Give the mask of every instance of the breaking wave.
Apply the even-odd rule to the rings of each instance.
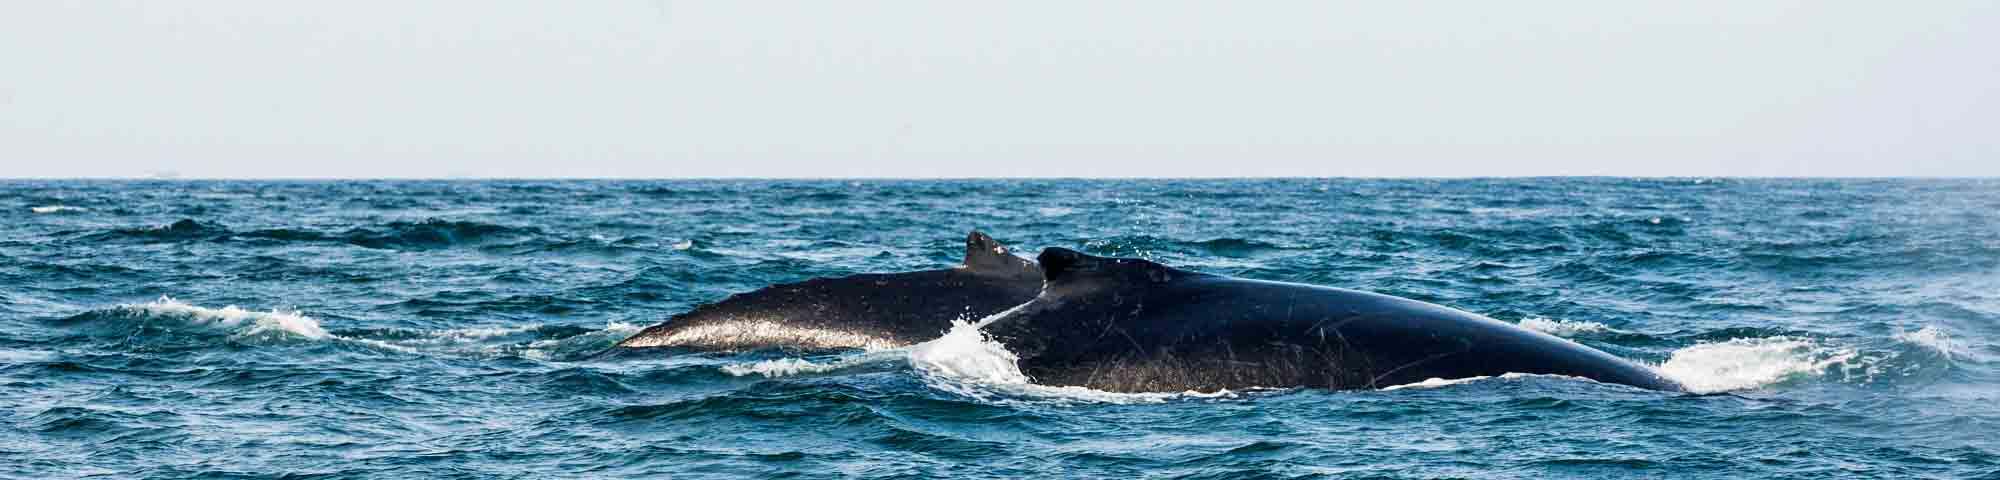
[[[63,205],[48,205],[46,206],[34,206],[30,208],[31,212],[37,214],[50,214],[81,213],[88,212],[89,208]]]
[[[1951,368],[1952,345],[1949,336],[1935,326],[1927,326],[1915,331],[1893,335],[1888,342],[1858,343],[1794,336],[1741,338],[1701,343],[1679,349],[1657,367],[1663,374],[1682,383],[1698,394],[1753,389],[1812,379],[1821,379],[1856,385],[1870,385],[1938,374]]]
[[[111,339],[139,349],[182,349],[229,345],[247,346],[324,343],[352,345],[383,351],[414,354],[472,356],[507,356],[541,360],[575,359],[599,351],[640,330],[638,326],[613,321],[600,329],[560,325],[535,325],[427,330],[396,328],[328,330],[318,320],[295,310],[254,311],[232,305],[219,308],[202,307],[164,296],[154,301],[141,304],[127,304],[87,312],[62,320],[63,324],[82,328],[95,337]]]

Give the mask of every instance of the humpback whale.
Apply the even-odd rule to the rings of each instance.
[[[1206,390],[1253,387],[1376,388],[1440,378],[1460,378],[1516,373],[1565,375],[1659,390],[1682,391],[1684,387],[1648,368],[1581,344],[1472,313],[1400,297],[1313,285],[1244,279],[1181,270],[1141,259],[1097,257],[1062,248],[1047,248],[1037,257],[1046,283],[1034,300],[985,320],[981,330],[1018,356],[1018,366],[1037,383],[1128,392]]]
[[[613,348],[674,347],[702,351],[733,351],[779,348],[813,350],[848,348],[894,348],[937,338],[951,328],[953,319],[979,319],[1032,300],[1042,287],[1042,273],[1034,263],[1014,255],[988,235],[973,230],[967,237],[964,264],[952,268],[900,273],[866,273],[843,277],[814,279],[737,294],[715,303],[703,305],[636,333]]]

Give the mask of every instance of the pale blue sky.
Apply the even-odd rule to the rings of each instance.
[[[172,170],[188,177],[500,177],[1463,176],[1553,175],[1996,176],[2000,162],[2000,2],[1109,2],[283,2],[218,0],[186,2],[7,2],[0,14],[0,177],[122,177]]]

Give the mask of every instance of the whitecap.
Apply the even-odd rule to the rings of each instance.
[[[34,206],[30,208],[31,212],[38,214],[77,213],[87,212],[88,208],[82,207],[59,205],[50,205],[46,206]]]
[[[1741,338],[1720,342],[1698,344],[1677,350],[1657,368],[1661,373],[1681,383],[1693,392],[1706,393],[1749,389],[1769,385],[1795,377],[1823,375],[1831,367],[1856,360],[1859,356],[1855,350],[1808,339],[1789,337]]]
[[[770,378],[827,373],[869,365],[901,362],[904,358],[904,351],[896,349],[873,352],[855,356],[845,357],[825,362],[815,362],[798,358],[786,358],[721,366],[720,370],[733,376],[759,375]]]
[[[1235,398],[1237,393],[1225,389],[1212,392],[1148,393],[1127,393],[1102,391],[1078,386],[1052,386],[1036,384],[1019,369],[1016,355],[986,335],[980,328],[1021,308],[1017,306],[1013,309],[992,315],[976,323],[959,321],[942,337],[910,347],[908,357],[913,367],[925,376],[927,382],[935,388],[970,397],[993,401],[1003,401],[1024,399],[1063,402],[1075,401],[1095,403],[1157,403],[1180,398]]]
[[[1956,348],[1955,344],[1947,333],[1933,325],[1929,325],[1912,332],[1897,331],[1892,337],[1897,340],[1929,349],[1949,359],[1953,357]]]
[[[323,329],[317,321],[296,311],[273,310],[266,312],[253,312],[233,305],[215,309],[191,305],[163,295],[153,302],[142,304],[126,304],[119,307],[126,315],[178,319],[184,321],[186,327],[209,329],[228,333],[236,337],[248,337],[264,335],[286,335],[312,339],[324,339],[333,337]]]

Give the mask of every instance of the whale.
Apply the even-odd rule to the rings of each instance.
[[[1401,297],[1340,288],[1240,278],[1181,270],[1142,259],[1100,257],[1053,246],[1036,256],[1045,284],[1031,301],[983,320],[979,330],[1017,356],[1016,365],[1037,384],[1081,387],[1114,392],[1172,392],[1265,387],[1281,388],[1374,389],[1434,379],[1457,379],[1514,373],[1560,375],[1663,391],[1685,391],[1685,387],[1650,368],[1585,345],[1473,313]]]
[[[817,350],[897,348],[937,338],[951,328],[954,320],[978,320],[1034,299],[1043,285],[1042,272],[1033,262],[1015,255],[990,236],[975,230],[968,234],[963,263],[949,268],[898,273],[869,273],[780,284],[727,297],[674,316],[622,340],[606,352],[653,348],[671,348],[689,351]]]

